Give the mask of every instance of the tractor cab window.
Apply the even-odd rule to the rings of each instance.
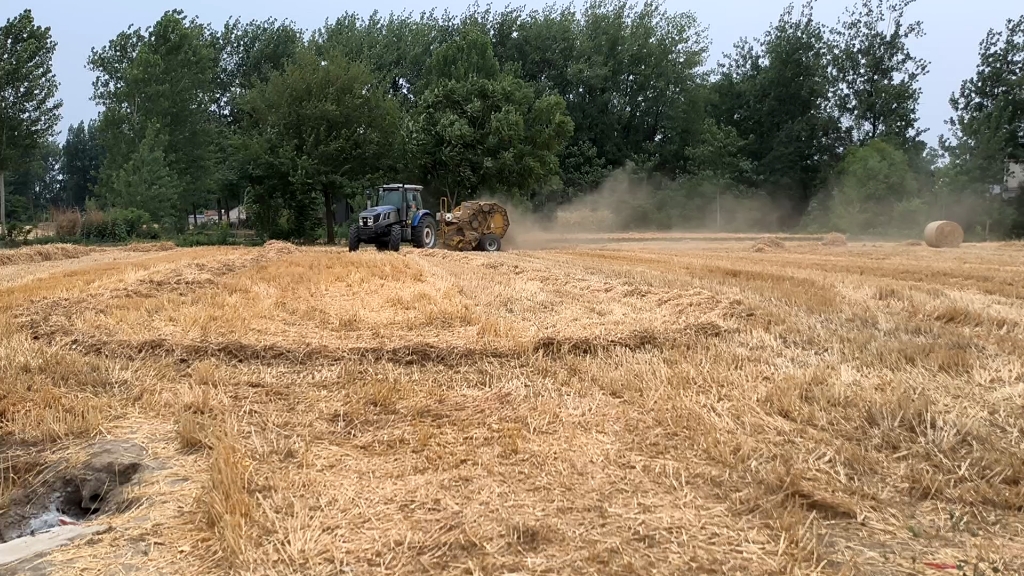
[[[409,194],[410,210],[423,210],[423,204],[421,198],[421,194],[418,192],[413,192]]]
[[[397,208],[401,208],[403,199],[403,192],[400,190],[379,190],[378,197],[377,206],[391,206]]]

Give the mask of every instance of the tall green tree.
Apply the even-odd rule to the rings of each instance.
[[[245,131],[246,114],[242,102],[251,91],[269,81],[273,74],[283,72],[287,64],[292,61],[303,47],[305,33],[291,22],[272,19],[245,22],[235,19],[227,23],[221,33],[222,55],[220,78],[221,88],[218,109],[221,119],[217,127],[217,156],[223,159],[216,193],[218,209],[222,208],[230,214],[231,208],[244,206],[250,173],[245,153],[250,135]]]
[[[51,38],[50,28],[37,25],[30,10],[26,10],[9,20],[0,28],[0,234],[5,230],[6,220],[4,179],[6,172],[23,163],[53,137],[60,119],[61,100],[56,98],[58,83],[52,69],[52,59],[57,45]]]
[[[919,127],[918,107],[921,95],[920,80],[928,71],[928,62],[912,54],[907,42],[924,37],[923,23],[919,21],[906,22],[906,11],[916,0],[861,0],[847,11],[845,17],[832,32],[835,43],[835,54],[832,62],[838,109],[855,142],[861,146],[876,138],[886,138],[905,149],[910,148],[925,131]]]
[[[777,206],[779,226],[790,227],[797,224],[815,194],[824,186],[829,174],[839,162],[846,142],[838,115],[830,103],[829,52],[825,29],[813,17],[812,3],[808,1],[797,15],[792,5],[786,8],[777,23],[760,38],[752,42],[744,39],[737,43],[734,52],[727,56],[713,87],[714,95],[712,114],[720,125],[733,131],[744,143],[737,148],[749,163],[749,176],[743,181],[748,186],[765,190]]]
[[[407,136],[399,134],[398,106],[379,88],[375,88],[373,75],[363,67],[338,55],[328,55],[325,60],[310,50],[303,50],[281,73],[272,75],[268,83],[253,90],[244,102],[251,138],[245,147],[252,167],[253,209],[264,230],[271,233],[275,227],[291,238],[309,238],[316,229],[315,212],[319,203],[329,243],[335,242],[333,217],[335,199],[360,193],[394,168],[394,144]],[[279,224],[283,218],[288,223],[282,230]]]
[[[8,173],[6,191],[8,196],[9,210],[7,215],[13,222],[34,222],[41,218],[47,209],[52,205],[60,203],[63,199],[64,182],[61,169],[62,159],[62,147],[54,141],[47,141],[26,161],[21,163],[18,168]]]
[[[110,184],[103,189],[101,198],[108,206],[127,209],[134,209],[144,212],[155,221],[162,223],[173,223],[176,217],[179,186],[164,157],[163,150],[166,146],[165,138],[158,129],[151,129],[147,133],[138,149],[112,178]]]
[[[111,186],[116,175],[137,153],[150,129],[162,130],[163,154],[179,186],[179,196],[175,200],[178,212],[182,217],[208,205],[219,185],[221,160],[218,154],[219,120],[214,111],[220,97],[221,36],[208,25],[175,10],[166,13],[152,26],[145,31],[135,28],[122,32],[105,47],[92,51],[88,64],[96,74],[93,99],[104,107],[98,126],[101,144],[107,153],[100,175],[99,188]]]
[[[687,171],[685,149],[699,139],[704,117],[706,73],[702,71],[710,47],[707,32],[692,12],[670,13],[659,0],[647,0],[638,5],[627,0],[590,0],[577,12],[572,6],[551,6],[528,12],[513,7],[492,16],[485,12],[477,17],[490,25],[496,57],[501,64],[514,64],[521,72],[523,79],[562,96],[574,125],[574,135],[563,157],[586,172],[622,166],[628,161],[646,165],[644,158],[653,158],[652,167],[668,174]],[[594,146],[597,162],[588,162],[588,146]]]
[[[425,183],[454,203],[460,198],[474,198],[483,192],[498,193],[531,202],[542,187],[559,176],[559,155],[572,133],[573,125],[565,111],[565,101],[557,94],[538,95],[538,90],[526,82],[501,70],[494,56],[489,37],[476,27],[466,25],[457,37],[437,50],[428,64],[418,109],[421,144],[420,157]]]
[[[62,202],[71,207],[84,208],[86,201],[95,189],[103,158],[103,154],[98,139],[96,120],[91,120],[88,125],[84,121],[70,127],[64,144],[61,157],[62,163],[61,169],[65,193]]]
[[[1015,206],[989,194],[989,186],[1003,183],[1010,162],[1024,162],[1024,74],[1024,16],[1006,21],[1004,30],[991,29],[979,45],[979,60],[974,77],[964,80],[959,90],[949,98],[955,115],[946,122],[951,136],[940,138],[940,146],[949,158],[949,164],[943,172],[941,187],[969,193],[979,203],[986,205],[985,219],[1000,223],[1015,235],[1024,235],[1024,196],[1018,197]]]

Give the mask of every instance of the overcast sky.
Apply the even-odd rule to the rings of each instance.
[[[86,0],[0,0],[0,18],[5,20],[27,7],[33,10],[37,23],[51,27],[58,46],[54,64],[56,74],[61,84],[60,96],[64,102],[62,127],[95,117],[98,111],[91,99],[93,74],[84,67],[91,48],[104,45],[119,32],[134,24],[144,28],[160,17],[166,9],[179,8],[219,27],[231,17],[237,16],[245,20],[273,17],[292,20],[305,29],[315,28],[344,11],[351,10],[364,14],[375,8],[382,12],[410,10],[416,13],[435,7],[461,13],[470,0],[410,0],[403,2],[387,0],[369,4],[305,0]],[[912,45],[914,53],[931,61],[930,72],[922,81],[921,124],[928,129],[926,140],[934,145],[939,134],[945,132],[943,121],[952,115],[947,101],[962,80],[972,75],[976,64],[978,44],[989,28],[1003,29],[1006,19],[1020,17],[1022,10],[1019,0],[919,0],[911,7],[909,18],[923,20],[927,36]],[[710,64],[714,64],[740,37],[760,35],[780,14],[788,0],[666,0],[666,7],[673,11],[693,11],[708,29],[713,43]],[[816,17],[827,24],[833,24],[852,0],[817,0]],[[512,3],[533,8],[548,3],[544,0]],[[494,2],[495,7],[505,6],[505,2]]]

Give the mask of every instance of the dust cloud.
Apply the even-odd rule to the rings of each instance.
[[[486,194],[479,199],[501,203],[509,212],[510,228],[504,242],[508,249],[542,249],[609,240],[611,235],[638,233],[684,233],[717,234],[760,233],[776,229],[778,209],[765,194],[756,191],[731,189],[706,182],[668,180],[642,176],[624,168],[613,173],[597,188],[547,212],[536,213],[501,195]]]

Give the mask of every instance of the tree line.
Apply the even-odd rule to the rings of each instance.
[[[930,64],[912,53],[911,43],[925,34],[923,23],[906,17],[914,0],[856,0],[833,26],[814,19],[813,2],[787,8],[760,37],[739,40],[721,62],[710,63],[708,31],[691,12],[670,12],[658,1],[590,0],[581,7],[551,5],[537,10],[470,7],[462,13],[345,14],[315,30],[303,30],[287,20],[229,21],[219,28],[173,9],[147,28],[131,27],[91,52],[86,65],[96,74],[92,98],[102,109],[97,118],[70,127],[62,144],[53,140],[61,106],[51,65],[55,42],[27,9],[0,29],[0,173],[6,176],[8,222],[32,222],[51,206],[134,211],[166,231],[183,231],[196,213],[244,208],[248,223],[266,237],[333,242],[340,203],[357,205],[364,190],[385,182],[419,182],[429,198],[469,199],[497,195],[525,209],[546,214],[601,187],[613,175],[642,187],[650,203],[629,226],[699,226],[722,200],[759,207],[753,225],[767,229],[821,228],[852,232],[916,230],[930,219],[947,218],[1000,235],[1024,234],[1023,202],[991,187],[1003,182],[1008,163],[1024,156],[1024,16],[988,33],[980,44],[977,70],[950,99],[949,135],[930,148],[919,124],[920,81]]]

